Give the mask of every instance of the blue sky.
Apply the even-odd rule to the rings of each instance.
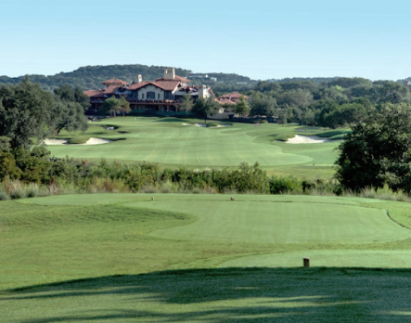
[[[190,69],[195,72],[214,72],[237,73],[256,79],[295,77],[327,77],[338,76],[396,80],[411,76],[411,1],[388,1],[315,1],[260,1],[167,1],[82,1],[74,0],[61,2],[44,0],[32,1],[17,0],[11,1],[0,0],[0,75],[17,76],[28,74],[53,74],[70,71],[88,65],[133,64],[172,66]]]

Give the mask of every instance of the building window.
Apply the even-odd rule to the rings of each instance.
[[[158,94],[158,100],[160,100],[160,94]]]
[[[142,93],[142,99],[144,99],[144,93]]]
[[[153,99],[154,101],[155,97],[155,92],[149,91],[151,92],[147,92],[147,99]]]

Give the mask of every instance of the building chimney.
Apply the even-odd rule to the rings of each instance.
[[[199,97],[204,98],[202,99],[207,99],[210,95],[208,91],[208,89],[205,85],[201,85],[199,88]]]
[[[166,68],[164,74],[164,79],[171,79],[169,80],[175,79],[175,68],[169,68],[171,69]]]
[[[140,73],[137,78],[137,82],[138,84],[142,82],[142,76]]]

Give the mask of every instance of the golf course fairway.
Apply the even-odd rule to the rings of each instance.
[[[271,322],[403,322],[411,318],[409,291],[411,287],[411,207],[408,203],[368,199],[312,196],[301,196],[162,194],[87,194],[46,197],[0,202],[0,252],[2,256],[0,271],[0,318],[5,322],[38,323],[67,322]],[[302,268],[302,257],[310,257],[311,268]]]
[[[139,162],[146,161],[173,168],[184,166],[208,168],[236,167],[243,162],[251,164],[257,162],[267,170],[295,168],[298,174],[302,173],[307,177],[316,176],[319,172],[331,177],[331,169],[337,157],[337,152],[333,149],[340,144],[339,140],[318,144],[288,144],[279,140],[285,140],[293,137],[297,134],[313,134],[330,133],[318,127],[304,127],[295,125],[257,124],[234,123],[230,126],[217,128],[198,127],[192,124],[185,124],[184,119],[147,117],[118,117],[91,123],[86,133],[71,133],[62,131],[58,138],[65,139],[78,135],[112,140],[109,144],[91,146],[73,145],[56,145],[47,147],[51,152],[53,156],[63,158],[67,156],[74,158],[93,160],[105,159],[132,162]],[[106,131],[106,126],[116,127],[116,130]],[[335,131],[330,134],[338,133],[345,134],[345,130]]]

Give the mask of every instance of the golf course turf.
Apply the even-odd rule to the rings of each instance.
[[[0,316],[4,322],[46,323],[57,322],[354,322],[405,322],[411,315],[410,295],[411,281],[410,261],[411,257],[411,206],[406,203],[366,199],[308,196],[233,195],[233,202],[229,195],[127,194],[96,194],[59,196],[0,202],[0,250],[2,257],[0,272]],[[302,268],[302,257],[310,257],[312,269]]]
[[[172,118],[126,117],[118,117],[91,123],[87,133],[69,133],[62,131],[59,138],[64,139],[75,137],[97,137],[116,141],[102,145],[88,146],[66,145],[46,147],[57,157],[69,156],[75,158],[94,160],[102,158],[129,162],[142,161],[158,163],[162,166],[176,168],[182,166],[201,168],[237,167],[242,161],[253,165],[256,161],[265,169],[274,174],[287,174],[302,175],[309,178],[314,177],[331,177],[333,164],[338,153],[333,149],[338,146],[339,141],[317,144],[290,144],[280,141],[293,137],[298,134],[327,136],[332,139],[341,137],[348,130],[332,131],[325,131],[317,127],[304,127],[293,125],[261,124],[257,126],[253,124],[235,123],[229,127],[213,128],[197,127],[193,125],[183,125],[188,120]],[[114,126],[115,130],[106,131],[107,126]]]

